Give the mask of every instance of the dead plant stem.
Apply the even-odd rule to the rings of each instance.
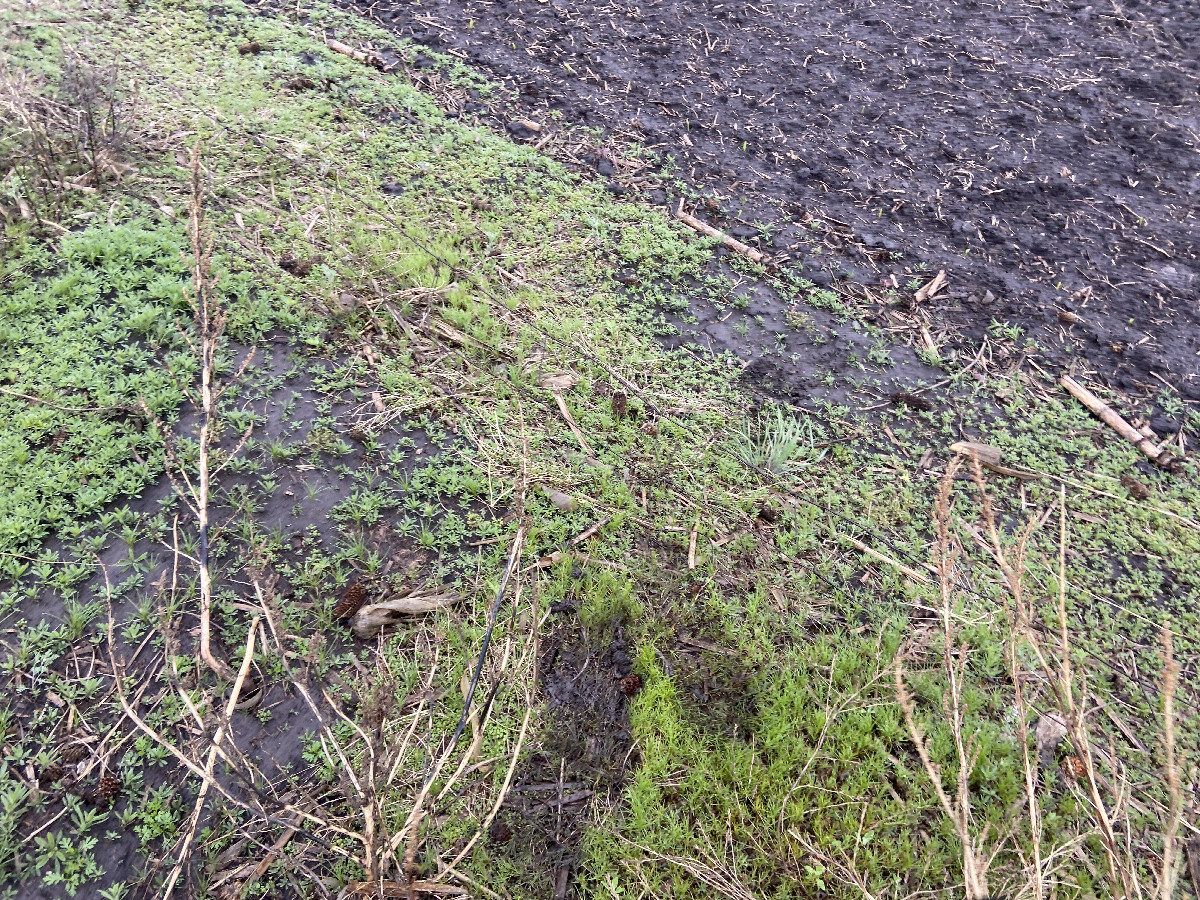
[[[256,634],[259,626],[259,618],[256,614],[250,623],[243,658],[227,703],[222,721],[218,724],[205,766],[206,775],[199,789],[189,824],[180,846],[180,857],[174,866],[162,893],[163,900],[171,896],[178,879],[191,857],[191,844],[199,825],[210,786],[214,781],[214,768],[221,743],[229,727],[253,659]]]
[[[1163,738],[1165,758],[1165,772],[1170,800],[1170,805],[1163,833],[1163,850],[1162,869],[1159,883],[1161,900],[1172,900],[1178,876],[1180,855],[1177,840],[1183,805],[1183,799],[1179,769],[1176,756],[1174,713],[1174,703],[1181,668],[1174,658],[1173,643],[1169,627],[1164,626],[1162,632],[1164,670],[1163,675]]]

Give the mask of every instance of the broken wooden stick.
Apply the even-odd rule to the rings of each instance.
[[[556,405],[571,431],[574,435],[586,455],[595,458],[595,453],[587,442],[582,433],[576,424],[569,410],[561,393],[556,391],[553,395]]]
[[[328,37],[325,42],[328,48],[368,66],[379,69],[383,69],[383,61],[377,54],[357,49]]]
[[[852,537],[838,532],[838,536],[865,554],[877,560],[895,568],[904,574],[921,583],[927,584],[931,581],[924,575],[886,555],[870,547],[864,543]]]
[[[1104,402],[1069,376],[1063,375],[1060,379],[1060,385],[1121,436],[1136,446],[1153,462],[1159,463],[1163,455],[1157,446],[1141,432],[1136,429]]]
[[[945,270],[939,270],[936,276],[914,293],[914,300],[917,302],[922,302],[931,298],[944,288],[947,281]]]
[[[590,526],[577,536],[568,541],[568,546],[577,546],[597,534],[604,525],[611,521],[612,516],[607,516]]]
[[[589,445],[578,427],[565,402],[562,392],[571,388],[578,382],[578,378],[572,373],[548,376],[542,379],[541,384],[543,388],[551,391],[558,409],[578,442],[586,455],[595,458],[595,453]]]
[[[766,255],[683,211],[681,204],[675,215],[678,220],[704,235],[718,239],[727,248],[744,256],[754,262],[760,264],[764,264],[766,260]]]

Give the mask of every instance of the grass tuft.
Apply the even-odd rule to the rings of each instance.
[[[792,469],[817,463],[825,456],[824,450],[817,447],[824,435],[822,427],[809,417],[798,418],[787,414],[782,407],[774,406],[768,412],[761,412],[753,419],[746,421],[733,435],[730,442],[734,454],[748,466],[775,474],[783,474]]]

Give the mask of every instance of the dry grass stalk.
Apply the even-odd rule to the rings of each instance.
[[[1029,755],[1027,726],[1028,708],[1017,663],[1018,646],[1031,649],[1045,678],[1082,773],[1080,778],[1103,851],[1111,893],[1121,900],[1138,900],[1151,892],[1141,883],[1138,866],[1139,852],[1133,845],[1132,827],[1126,814],[1132,790],[1120,767],[1115,746],[1100,754],[1094,749],[1086,717],[1089,696],[1086,680],[1074,671],[1071,661],[1072,645],[1066,607],[1066,556],[1068,537],[1065,488],[1060,486],[1057,567],[1057,646],[1048,654],[1024,593],[1027,543],[1035,527],[1047,516],[1034,516],[1020,533],[1012,553],[1006,551],[1000,539],[996,513],[986,489],[981,467],[976,459],[973,471],[990,540],[989,551],[1004,575],[1014,614],[1007,648],[1019,718],[1018,737],[1022,742],[1026,793],[1029,809],[1033,857],[1028,877],[1029,887],[1038,900],[1046,896],[1051,861],[1061,856],[1063,848],[1044,856],[1034,768]],[[1182,816],[1182,793],[1175,745],[1174,706],[1180,666],[1174,661],[1170,627],[1162,632],[1164,668],[1162,692],[1164,711],[1162,734],[1165,755],[1164,772],[1171,803],[1163,827],[1163,855],[1156,893],[1163,900],[1172,897],[1180,865],[1178,832]],[[1106,759],[1112,779],[1106,780],[1097,770],[1097,755]]]
[[[1153,890],[1142,883],[1139,865],[1148,858],[1143,836],[1135,836],[1129,809],[1148,810],[1132,798],[1133,789],[1114,745],[1096,749],[1086,713],[1093,706],[1086,679],[1071,665],[1072,641],[1067,615],[1066,589],[1067,519],[1065,488],[1060,488],[1057,563],[1056,629],[1044,629],[1026,593],[1027,555],[1031,536],[1049,517],[1054,508],[1033,516],[1016,534],[1015,540],[1002,541],[997,512],[988,493],[979,458],[970,460],[988,537],[974,536],[1001,571],[1009,616],[1005,650],[1016,712],[1015,739],[1020,743],[1024,796],[1017,804],[1027,806],[1028,849],[1012,839],[1019,823],[1016,806],[1009,812],[1010,827],[985,849],[988,828],[973,836],[969,776],[977,757],[963,716],[962,691],[967,672],[968,648],[956,641],[958,557],[962,548],[950,530],[952,481],[961,463],[952,460],[935,503],[936,567],[941,598],[942,668],[949,684],[943,700],[943,715],[953,737],[958,768],[957,790],[952,797],[942,785],[942,771],[932,758],[916,718],[915,702],[906,689],[899,659],[894,669],[897,700],[925,771],[962,847],[963,881],[969,900],[989,898],[989,872],[1000,851],[1009,846],[1022,866],[1014,875],[1005,873],[1004,893],[1041,900],[1056,896],[1059,870],[1081,859],[1094,876],[1097,871],[1085,854],[1088,839],[1097,837],[1104,859],[1103,872],[1110,896],[1123,900],[1169,900],[1175,893],[1183,857],[1179,836],[1184,808],[1175,732],[1175,703],[1180,669],[1174,659],[1170,628],[1163,628],[1163,715],[1164,777],[1170,800],[1162,825],[1163,854]],[[1032,653],[1053,706],[1041,716],[1060,720],[1073,755],[1068,787],[1090,813],[1091,824],[1048,845],[1044,841],[1036,756],[1032,753],[1029,720],[1037,698],[1028,694],[1021,659]],[[810,848],[838,879],[869,897],[867,886],[853,871]],[[1127,728],[1121,730],[1135,743]]]
[[[301,695],[319,725],[319,738],[324,755],[331,768],[341,770],[352,788],[363,820],[363,833],[351,835],[364,847],[364,857],[362,861],[368,882],[376,884],[380,879],[377,827],[378,806],[373,788],[375,773],[374,743],[353,720],[349,719],[326,693],[322,694],[329,708],[350,725],[364,742],[367,750],[367,770],[365,779],[360,779],[356,766],[351,762],[304,679],[297,678],[291,669],[272,605],[274,598],[273,586],[268,583],[266,591],[258,579],[254,579],[253,586],[281,661],[289,680]]]
[[[341,771],[361,818],[361,834],[353,835],[363,846],[364,881],[354,885],[355,892],[376,896],[404,896],[394,892],[407,886],[429,883],[416,881],[416,855],[420,842],[420,831],[431,796],[431,787],[456,749],[459,731],[449,740],[420,786],[409,818],[398,832],[389,835],[383,800],[395,794],[395,782],[425,708],[424,698],[418,704],[400,747],[392,748],[384,736],[385,722],[394,704],[395,682],[390,670],[382,674],[363,706],[366,721],[365,728],[344,714],[330,695],[322,691],[320,704],[313,690],[290,667],[277,621],[272,584],[255,579],[254,589],[285,671],[318,722],[318,736],[328,765]],[[471,852],[499,809],[516,769],[532,715],[532,699],[527,697],[526,713],[503,787],[479,831],[450,864],[441,864],[440,877],[463,878],[454,867]],[[362,749],[340,743],[329,723],[328,709],[350,727]],[[468,765],[474,758],[470,749],[439,795],[445,795],[459,778],[477,767]],[[523,527],[514,542],[505,579],[515,571],[523,541]],[[427,689],[432,688],[437,662],[437,652],[427,679]],[[491,706],[479,725],[480,733],[486,727]],[[397,876],[408,884],[397,886]]]
[[[1019,642],[1017,629],[1010,629],[1006,649],[1008,669],[1013,686],[1017,717],[1016,735],[1021,749],[1023,784],[1029,821],[1031,852],[1029,880],[1035,900],[1043,900],[1046,896],[1046,861],[1043,857],[1041,813],[1037,793],[1037,768],[1030,751],[1030,736],[1028,726],[1030,710],[1023,687],[1018,654]]]
[[[403,868],[410,880],[414,865],[417,836],[423,821],[432,786],[456,749],[459,738],[468,720],[471,704],[479,679],[499,607],[509,580],[518,569],[526,528],[522,524],[518,528],[496,598],[490,611],[488,626],[472,680],[464,700],[464,710],[455,731],[425,778],[404,824],[387,845],[384,855],[393,857],[401,845],[406,846],[405,860]],[[461,774],[466,766],[460,765],[451,780],[451,785]]]
[[[928,584],[929,580],[926,576],[919,572],[878,551],[859,540],[839,532],[837,536],[853,546],[861,552],[894,568],[910,578],[922,584]]]
[[[968,658],[968,646],[958,644],[954,607],[957,560],[960,550],[951,532],[950,495],[958,464],[953,460],[949,465],[940,487],[935,510],[937,536],[935,561],[942,604],[943,667],[949,683],[949,692],[943,703],[943,712],[951,729],[958,766],[955,795],[953,801],[943,786],[941,768],[931,759],[925,739],[915,719],[915,704],[904,683],[902,664],[897,660],[895,671],[896,697],[921,761],[945,814],[950,821],[962,847],[962,869],[967,900],[986,900],[990,895],[987,876],[992,855],[984,852],[989,830],[986,825],[978,836],[974,832],[969,781],[979,750],[964,732],[962,687]]]
[[[1038,636],[1030,621],[1025,623],[1027,640],[1034,649],[1054,689],[1057,704],[1067,726],[1069,736],[1078,757],[1084,764],[1088,794],[1102,844],[1108,869],[1110,885],[1115,897],[1133,900],[1142,896],[1134,860],[1126,851],[1117,835],[1115,823],[1127,800],[1121,789],[1119,776],[1116,770],[1116,753],[1109,753],[1108,758],[1116,786],[1111,808],[1102,795],[1084,709],[1087,692],[1086,681],[1081,679],[1079,696],[1075,692],[1070,658],[1071,646],[1066,608],[1066,569],[1065,565],[1067,538],[1065,488],[1060,486],[1060,514],[1058,598],[1057,609],[1059,630],[1058,671],[1048,665],[1041,650]]]
[[[1029,628],[1030,610],[1024,594],[1024,574],[1028,542],[1039,520],[1033,516],[1021,532],[1011,559],[1001,544],[994,510],[984,482],[983,463],[977,452],[971,452],[972,476],[981,498],[993,556],[1003,575],[1012,603],[1011,614],[1013,625],[1009,630],[1006,646],[1006,654],[1017,712],[1017,737],[1021,747],[1024,789],[1030,829],[1031,855],[1029,881],[1036,900],[1042,900],[1046,895],[1046,861],[1043,857],[1041,815],[1036,789],[1037,777],[1036,767],[1030,754],[1028,725],[1029,709],[1024,692],[1019,664],[1020,636]]]
[[[215,477],[242,451],[254,428],[251,424],[227,453],[224,462],[214,466],[213,459],[220,432],[220,399],[227,389],[238,381],[255,358],[255,349],[248,351],[237,371],[222,385],[216,380],[216,363],[228,317],[221,304],[211,264],[213,241],[205,225],[199,142],[191,150],[191,192],[188,227],[192,253],[191,282],[184,292],[194,316],[195,337],[180,327],[180,332],[199,361],[201,374],[200,395],[198,399],[185,389],[185,393],[197,409],[200,421],[197,437],[197,457],[195,482],[177,451],[169,428],[154,416],[145,404],[141,405],[143,413],[154,423],[162,437],[167,463],[167,474],[175,492],[196,518],[199,534],[197,560],[200,596],[200,657],[210,669],[226,680],[233,680],[234,674],[227,664],[214,654],[211,641],[213,589],[210,565],[211,539],[210,531],[211,519],[210,502]]]
[[[1170,800],[1167,823],[1163,835],[1163,856],[1159,887],[1160,900],[1169,900],[1173,897],[1181,863],[1181,857],[1178,845],[1178,832],[1182,816],[1183,800],[1179,767],[1176,755],[1174,714],[1174,706],[1181,666],[1175,660],[1170,627],[1164,626],[1161,633],[1164,666],[1162,691],[1163,701],[1163,738],[1165,758],[1165,772]]]
[[[189,229],[193,251],[192,289],[188,297],[192,305],[196,320],[198,344],[193,345],[201,360],[201,397],[196,505],[199,534],[198,562],[200,585],[200,655],[209,667],[222,676],[229,675],[228,666],[214,657],[211,647],[212,584],[209,563],[210,442],[217,414],[213,377],[217,347],[226,322],[225,314],[216,300],[216,284],[211,272],[212,239],[205,234],[200,170],[200,151],[198,142],[193,146],[191,156],[192,196],[190,206]]]
[[[447,873],[453,871],[460,862],[467,857],[478,841],[489,829],[508,794],[516,768],[520,760],[520,753],[523,746],[534,707],[533,698],[526,692],[526,710],[505,778],[490,811],[466,845],[444,869]]]
[[[248,676],[253,659],[255,640],[259,625],[259,617],[255,616],[248,630],[247,639],[242,661],[225,709],[223,719],[218,725],[205,766],[205,777],[198,792],[190,821],[181,843],[182,851],[179,859],[173,868],[162,894],[164,899],[170,897],[179,878],[191,857],[192,840],[197,832],[210,786],[213,782],[215,765],[222,741],[229,730],[233,714],[236,709],[241,692]]]
[[[115,693],[125,715],[135,727],[168,753],[187,771],[198,778],[208,791],[215,792],[233,806],[246,812],[261,822],[287,828],[297,828],[297,822],[282,819],[263,805],[263,800],[269,800],[253,785],[269,783],[258,770],[248,774],[238,771],[245,763],[244,757],[233,758],[221,744],[214,741],[212,749],[227,764],[258,803],[250,803],[235,794],[205,767],[185,753],[172,741],[147,723],[134,707],[140,697],[141,691],[131,697],[125,686],[124,667],[118,663],[113,636],[116,630],[112,604],[112,589],[107,567],[97,559],[104,580],[108,626],[106,634],[107,655],[115,684]],[[292,814],[322,829],[327,829],[352,838],[357,836],[290,803],[280,801],[281,814]],[[323,841],[311,831],[304,830],[306,837],[329,851],[345,856],[349,855],[341,848]],[[193,716],[203,719],[184,691],[185,704]]]
[[[755,896],[726,864],[711,856],[707,862],[693,858],[659,853],[651,848],[622,837],[622,840],[648,856],[681,868],[699,882],[726,900],[756,900]]]
[[[857,889],[865,900],[877,900],[877,896],[870,891],[867,879],[855,869],[852,860],[846,860],[843,855],[840,859],[822,851],[810,840],[793,829],[789,829],[788,834],[804,847],[807,852],[829,870],[840,881]]]
[[[1111,809],[1101,794],[1095,768],[1095,759],[1082,707],[1076,694],[1070,656],[1071,645],[1066,613],[1066,585],[1065,568],[1066,546],[1065,489],[1060,486],[1060,527],[1057,611],[1059,628],[1057,658],[1052,660],[1045,653],[1024,594],[1024,580],[1026,545],[1039,517],[1033,517],[1022,531],[1012,558],[1006,551],[1000,539],[996,513],[986,488],[980,463],[977,458],[973,462],[973,478],[980,496],[990,541],[990,552],[1003,574],[1014,608],[1010,648],[1010,665],[1015,665],[1016,643],[1020,637],[1034,653],[1052,690],[1073,747],[1084,766],[1088,797],[1105,853],[1110,884],[1125,897],[1141,896],[1128,870],[1115,828],[1113,810],[1121,807],[1120,796]],[[1041,863],[1040,829],[1033,832],[1035,863],[1031,877],[1036,895],[1042,896],[1045,881]],[[1038,820],[1035,796],[1030,810],[1031,824]],[[1032,779],[1027,769],[1025,787],[1029,793]],[[1017,672],[1013,682],[1019,686],[1020,678]]]

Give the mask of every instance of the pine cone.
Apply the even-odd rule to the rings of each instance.
[[[625,677],[620,680],[620,689],[622,693],[628,696],[632,696],[638,692],[642,685],[642,678],[637,674],[632,674]]]
[[[87,757],[89,752],[87,747],[82,744],[73,744],[63,749],[60,754],[62,759],[65,763],[72,764],[76,763]]]
[[[366,597],[366,589],[362,582],[356,582],[347,588],[341,599],[334,607],[332,614],[335,619],[348,618],[358,611]]]
[[[97,791],[97,797],[104,801],[111,801],[120,793],[121,787],[121,781],[112,775],[105,775],[101,777]]]

